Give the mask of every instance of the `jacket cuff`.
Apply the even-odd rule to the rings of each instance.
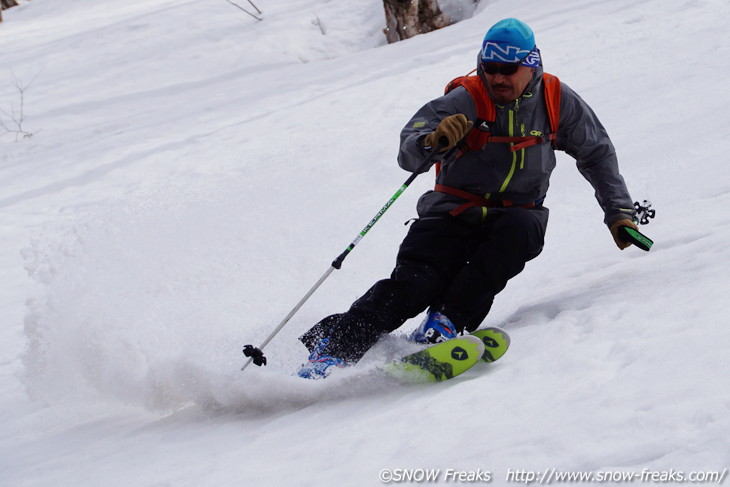
[[[636,215],[636,211],[632,208],[631,210],[627,209],[621,209],[617,211],[610,214],[606,214],[604,221],[609,228],[613,224],[618,221],[625,219],[628,219],[634,222],[638,221],[637,220]]]

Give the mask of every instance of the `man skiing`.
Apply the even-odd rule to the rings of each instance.
[[[490,310],[495,295],[542,250],[549,212],[543,204],[556,161],[554,151],[561,149],[576,159],[579,171],[593,187],[606,224],[620,250],[630,245],[619,237],[621,227],[635,228],[633,201],[619,172],[613,144],[593,111],[571,88],[543,72],[542,59],[529,25],[510,17],[495,24],[486,34],[478,56],[477,75],[423,106],[402,130],[398,163],[405,170],[415,171],[434,149],[444,153],[444,160],[437,166],[436,187],[422,196],[418,204],[419,219],[412,224],[399,250],[392,276],[374,284],[347,312],[326,317],[299,338],[311,353],[297,375],[306,378],[324,378],[334,368],[354,364],[375,344],[381,335],[399,328],[405,321],[428,309],[428,315],[410,337],[417,342],[434,343],[476,330]]]

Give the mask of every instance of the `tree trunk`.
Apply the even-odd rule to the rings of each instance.
[[[15,0],[0,0],[0,22],[4,21],[3,20],[2,10],[8,9],[9,8],[18,5],[17,1]]]
[[[409,38],[419,34],[429,32],[446,26],[451,23],[449,18],[441,12],[436,0],[383,0],[386,18],[386,28],[384,32],[389,43],[395,42]]]

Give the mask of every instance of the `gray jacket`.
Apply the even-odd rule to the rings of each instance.
[[[547,195],[550,175],[557,163],[552,145],[546,138],[544,143],[511,152],[506,143],[489,143],[480,151],[468,152],[455,160],[443,161],[436,183],[457,188],[490,199],[512,201],[515,205],[539,202]],[[606,131],[589,106],[566,84],[562,83],[557,149],[564,151],[576,159],[578,169],[594,188],[597,200],[604,212],[604,220],[607,225],[624,218],[632,218],[634,214],[633,201],[619,172],[615,151]],[[414,172],[429,155],[423,144],[424,137],[435,129],[441,120],[449,115],[461,113],[474,123],[476,119],[476,106],[469,92],[463,87],[458,87],[449,93],[426,104],[418,111],[401,132],[401,146],[398,160],[400,167]],[[542,89],[543,68],[539,66],[522,96],[510,105],[496,107],[496,118],[491,134],[497,136],[517,136],[546,135],[551,132]],[[420,216],[446,213],[465,202],[462,198],[435,191],[428,191],[419,199],[418,212]],[[477,207],[466,210],[462,216],[474,221],[486,213],[486,209]],[[480,67],[477,74],[484,79]]]

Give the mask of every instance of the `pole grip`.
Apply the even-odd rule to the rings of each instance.
[[[653,241],[648,237],[637,230],[626,226],[624,226],[619,229],[619,235],[621,239],[625,242],[629,242],[635,245],[639,248],[645,251],[649,251],[653,245]]]

